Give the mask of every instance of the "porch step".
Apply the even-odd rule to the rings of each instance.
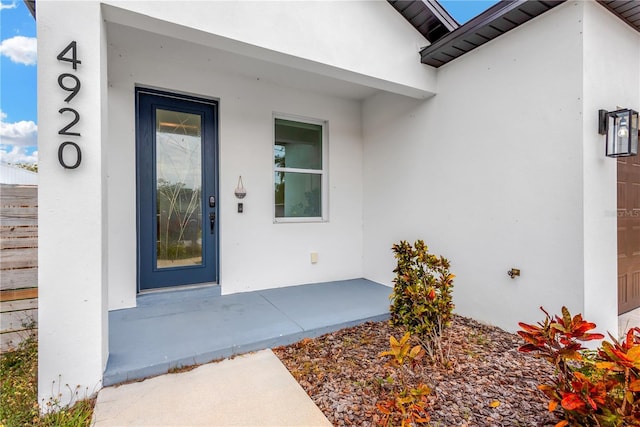
[[[389,298],[392,288],[364,279],[347,280],[297,286],[221,296],[217,288],[209,288],[144,295],[136,308],[109,312],[109,346],[110,354],[103,380],[105,386],[162,374],[179,367],[201,364],[239,354],[293,343],[307,337],[312,337],[369,321],[381,321],[389,318]]]

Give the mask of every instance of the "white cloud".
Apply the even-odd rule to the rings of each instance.
[[[0,3],[0,10],[9,9],[15,9],[17,6],[16,2],[14,1],[11,3]]]
[[[33,37],[15,36],[11,38],[3,40],[0,44],[0,54],[8,57],[13,62],[28,65],[35,65],[37,58],[37,39]]]
[[[38,162],[38,152],[34,151],[30,155],[24,147],[12,146],[8,146],[0,145],[0,158],[3,163],[17,164],[24,163],[33,164]]]
[[[12,145],[22,147],[37,146],[37,125],[32,121],[22,121],[11,123],[4,122],[7,116],[4,112],[0,111],[0,144],[5,145]]]

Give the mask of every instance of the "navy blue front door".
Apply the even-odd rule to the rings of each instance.
[[[219,220],[217,202],[217,134],[218,106],[216,101],[138,88],[136,92],[137,119],[136,140],[137,172],[138,283],[140,291],[171,286],[217,282]]]

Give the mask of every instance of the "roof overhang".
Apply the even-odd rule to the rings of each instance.
[[[25,5],[29,10],[34,19],[36,19],[36,0],[23,0],[23,1]]]
[[[435,67],[439,67],[490,41],[563,3],[566,0],[503,0],[493,6],[470,21],[421,50],[421,62]]]
[[[435,67],[439,67],[490,41],[565,2],[565,0],[502,0],[475,18],[463,25],[445,34],[440,38],[433,41],[431,45],[421,50],[421,62]],[[596,1],[634,29],[640,33],[640,0],[598,0]],[[419,0],[412,3],[423,3],[423,0]],[[409,5],[405,5],[405,9],[410,9]],[[408,20],[414,25],[414,21]],[[406,17],[406,13],[402,14]]]
[[[431,43],[432,43],[459,27],[457,21],[435,0],[388,0],[389,3],[409,22]]]
[[[387,0],[391,5],[428,40],[431,44],[420,51],[422,63],[436,67],[443,65],[565,2],[567,0],[502,0],[461,27],[436,0]],[[597,0],[597,2],[606,8],[635,30],[640,32],[640,0]],[[36,0],[23,0],[33,17],[36,18]]]
[[[640,32],[640,2],[636,0],[596,0],[602,5],[613,13],[638,32]]]

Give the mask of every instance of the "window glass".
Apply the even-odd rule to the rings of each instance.
[[[202,264],[202,244],[201,240],[202,218],[201,198],[202,178],[201,164],[202,152],[202,124],[200,115],[160,109],[156,110],[156,180],[157,249],[157,269],[168,268]]]
[[[323,218],[323,181],[326,177],[323,162],[323,137],[324,125],[277,118],[275,123],[274,158],[274,183],[275,219],[298,218],[313,218],[317,220]]]
[[[275,182],[275,210],[277,218],[296,217],[322,217],[321,204],[321,174],[315,174],[288,172],[276,171]]]
[[[281,119],[276,119],[275,128],[275,156],[276,166],[281,167],[303,169],[322,169],[322,125],[304,123]]]

